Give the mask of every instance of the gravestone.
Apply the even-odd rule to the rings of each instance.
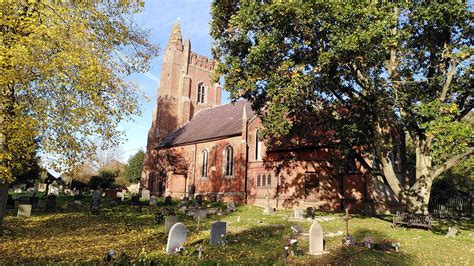
[[[150,199],[150,190],[143,190],[141,196],[142,199],[146,201],[149,201]]]
[[[227,208],[228,212],[235,212],[236,210],[235,204],[232,200],[232,202],[228,202],[227,204]]]
[[[211,224],[210,231],[210,245],[214,245],[219,244],[219,243],[226,234],[226,222],[222,222],[218,221]]]
[[[305,233],[303,228],[300,225],[296,224],[291,226],[292,231],[296,234],[303,234]]]
[[[446,233],[445,237],[450,238],[455,238],[456,235],[458,230],[456,227],[449,227],[448,230],[447,235]]]
[[[25,218],[31,216],[31,213],[32,205],[26,204],[21,204],[18,206],[18,210],[17,217]]]
[[[172,197],[170,196],[166,196],[164,201],[164,205],[167,206],[172,205]]]
[[[56,196],[59,196],[59,188],[56,187],[52,185],[50,185],[49,188],[48,194],[52,194]]]
[[[153,197],[151,199],[150,197],[149,205],[152,206],[157,206],[157,199]]]
[[[185,225],[181,223],[175,223],[169,231],[167,244],[166,251],[169,255],[175,253],[176,249],[182,246],[185,241],[186,241],[187,237],[187,231]]]
[[[26,190],[28,196],[31,197],[35,196],[36,192],[36,189],[33,187],[31,187]]]
[[[195,202],[200,206],[202,205],[203,201],[203,196],[201,195],[197,195],[195,198]]]
[[[174,224],[178,223],[178,218],[175,216],[167,216],[165,219],[165,233],[167,234],[170,230]]]
[[[314,222],[311,226],[310,228],[309,235],[309,254],[314,255],[319,255],[323,253],[324,249],[323,237],[324,237],[323,231],[321,226],[318,222]]]
[[[194,212],[194,219],[199,222],[203,220],[207,217],[207,213],[208,213],[207,209],[199,209]]]
[[[56,211],[57,201],[56,202],[57,197],[55,195],[51,194],[47,196],[45,204],[45,212],[52,212]]]
[[[91,212],[94,213],[98,213],[99,211],[101,198],[102,196],[102,192],[100,189],[96,189],[93,193],[92,195],[91,208]]]
[[[12,195],[8,195],[6,208],[9,209],[14,209],[15,205],[15,202]]]
[[[38,206],[39,201],[39,197],[33,196],[34,197],[29,197],[29,204],[31,204],[33,209],[36,209]]]
[[[306,215],[308,218],[312,218],[312,220],[315,216],[315,211],[313,207],[308,207],[306,210]]]
[[[303,219],[303,209],[299,208],[295,208],[297,209],[294,209],[294,218],[297,219]]]
[[[36,186],[36,190],[39,192],[45,192],[46,190],[46,184],[44,183],[37,183]]]
[[[265,213],[269,214],[274,212],[274,209],[271,207],[269,197],[270,197],[268,191],[265,193],[266,201],[266,207],[264,211],[264,213]]]

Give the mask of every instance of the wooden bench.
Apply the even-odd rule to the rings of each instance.
[[[398,225],[404,225],[425,228],[431,230],[432,228],[432,215],[413,214],[402,212],[397,212],[397,213],[393,218],[393,222],[392,227],[396,227]]]

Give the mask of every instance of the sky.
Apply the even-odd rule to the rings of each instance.
[[[150,30],[149,41],[160,46],[160,55],[152,61],[150,71],[144,74],[136,74],[129,77],[129,80],[137,84],[141,90],[145,93],[149,100],[142,103],[141,108],[142,112],[141,116],[132,117],[134,121],[121,123],[120,128],[125,134],[125,142],[119,147],[118,152],[121,161],[125,162],[134,154],[141,149],[145,150],[147,139],[148,130],[151,126],[152,112],[155,106],[162,61],[162,52],[170,35],[173,23],[179,19],[183,39],[190,37],[192,50],[210,58],[211,54],[210,50],[212,39],[209,34],[210,30],[210,0],[147,0],[143,12],[134,16],[134,21],[142,27]],[[227,104],[229,95],[226,91],[222,93],[222,102]]]

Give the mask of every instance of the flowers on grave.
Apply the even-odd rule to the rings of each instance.
[[[221,240],[219,241],[218,242],[219,245],[224,246],[228,243],[227,239],[225,238],[225,234],[221,234]]]
[[[175,253],[181,253],[185,251],[186,250],[184,246],[180,246],[175,248]]]
[[[365,236],[363,240],[363,242],[364,246],[370,249],[373,248],[374,242],[371,236]]]
[[[291,239],[288,239],[286,244],[285,247],[285,252],[287,258],[289,254],[290,254],[297,257],[299,253],[298,241],[299,240],[290,238]]]
[[[164,218],[164,216],[162,212],[158,212],[155,217],[155,221],[157,224],[161,224],[163,222]]]
[[[356,239],[349,235],[347,235],[343,238],[342,242],[344,245],[349,246],[354,246],[356,243]]]

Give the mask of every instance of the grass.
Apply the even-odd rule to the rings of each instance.
[[[53,214],[34,212],[32,217],[24,219],[14,217],[13,209],[6,218],[5,223],[7,233],[0,239],[0,264],[9,263],[92,263],[101,262],[108,250],[112,249],[117,253],[116,260],[136,263],[153,260],[164,264],[219,264],[223,263],[262,264],[351,264],[364,265],[385,264],[408,265],[433,264],[470,265],[474,264],[474,224],[470,221],[437,221],[432,231],[399,227],[392,230],[390,217],[369,218],[352,214],[350,221],[350,233],[359,241],[369,234],[377,243],[385,239],[400,242],[401,246],[400,252],[371,250],[361,247],[345,247],[341,245],[341,236],[326,238],[326,246],[327,254],[320,256],[305,255],[285,259],[284,246],[288,238],[298,237],[300,249],[308,251],[308,237],[293,235],[290,226],[299,223],[306,231],[311,226],[311,221],[294,222],[287,219],[292,211],[282,211],[269,215],[263,215],[261,209],[251,206],[239,206],[236,212],[221,216],[212,216],[198,224],[190,217],[180,216],[179,220],[185,224],[188,230],[187,250],[184,254],[168,255],[165,252],[167,237],[164,231],[164,224],[158,225],[154,222],[154,214],[163,207],[146,206],[139,212],[131,210],[129,205],[112,206],[111,202],[104,201],[100,215],[89,215],[87,201],[79,210],[73,210],[70,206],[72,202],[71,198],[61,197],[58,212]],[[227,246],[209,246],[209,231],[210,223],[217,220],[227,221]],[[320,222],[325,232],[344,231],[343,214],[319,213],[319,215],[336,216],[335,220]],[[449,227],[455,225],[460,229],[455,239],[450,239],[443,237]],[[201,245],[204,249],[203,256],[199,261],[195,249]]]

